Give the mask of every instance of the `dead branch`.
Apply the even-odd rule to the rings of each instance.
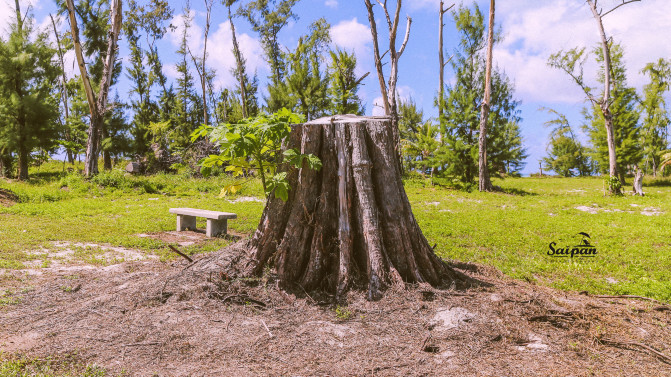
[[[613,8],[608,11],[604,13],[600,13],[600,14],[602,18],[606,16],[608,14],[614,11],[620,7],[630,3],[637,2],[641,1],[639,0],[627,0],[629,1],[622,0],[624,1],[620,4],[619,4]]]
[[[649,301],[661,304],[664,304],[660,301],[652,298],[642,296],[632,295],[593,295],[585,294],[588,296],[597,298],[614,299],[636,299]]]
[[[261,319],[261,322],[265,328],[268,333],[270,338],[273,338],[274,337],[272,333],[271,332],[263,319]]]
[[[169,248],[174,252],[181,256],[187,260],[191,263],[193,263],[193,259],[191,258],[187,255],[183,253],[173,246],[172,245],[168,245]]]
[[[412,18],[408,16],[407,17],[407,26],[405,36],[401,48],[398,52],[397,57],[397,59],[401,57],[409,39],[411,25],[412,23]]]
[[[602,343],[613,346],[621,348],[629,348],[633,346],[638,347],[658,357],[662,361],[667,364],[671,364],[671,357],[668,356],[662,353],[647,345],[638,342],[620,341],[609,339],[603,338],[597,339]]]

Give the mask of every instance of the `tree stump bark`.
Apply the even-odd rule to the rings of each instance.
[[[322,160],[322,168],[318,171],[305,166],[299,169],[281,165],[280,170],[286,171],[291,188],[287,202],[271,195],[266,205],[259,225],[251,241],[252,258],[248,272],[259,275],[268,263],[274,263],[281,284],[286,287],[296,283],[306,290],[321,289],[336,293],[339,298],[354,284],[367,286],[369,300],[380,299],[385,288],[395,284],[412,283],[428,283],[434,286],[454,282],[463,282],[469,279],[451,268],[435,254],[422,233],[414,217],[402,183],[400,162],[396,154],[391,118],[342,115],[322,118],[300,125],[294,125],[284,148],[297,148],[303,154],[314,154]]]

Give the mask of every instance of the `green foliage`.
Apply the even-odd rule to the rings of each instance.
[[[335,309],[336,318],[339,320],[345,321],[351,318],[352,317],[352,313],[350,309],[346,306],[343,306],[337,305]]]
[[[619,194],[621,194],[622,183],[617,177],[611,176],[607,176],[603,178],[604,182],[604,185],[608,187],[609,191],[609,192]]]
[[[57,376],[64,377],[91,377],[122,376],[126,375],[125,373],[117,374],[110,374],[105,368],[92,364],[87,364],[81,361],[76,354],[62,355],[56,358],[52,357],[34,359],[21,356],[9,356],[0,352],[0,375],[4,376],[23,377],[53,377]]]
[[[643,147],[644,172],[655,175],[661,169],[661,161],[663,153],[668,147],[669,126],[671,123],[666,105],[665,94],[670,90],[671,72],[671,63],[667,60],[660,58],[657,62],[647,64],[641,72],[650,77],[650,82],[645,85],[643,98],[639,106],[639,110],[642,114],[641,134],[641,138],[640,142]]]
[[[299,38],[298,45],[294,51],[283,54],[283,58],[286,63],[286,68],[284,80],[276,83],[271,82],[268,87],[270,95],[267,106],[270,112],[275,111],[279,108],[287,108],[297,113],[302,114],[305,119],[311,120],[324,114],[329,105],[327,94],[328,77],[323,73],[321,67],[322,55],[331,40],[329,32],[330,26],[322,17],[310,25],[310,33]]]
[[[262,114],[253,118],[247,118],[236,124],[228,123],[214,127],[203,125],[192,134],[192,142],[202,137],[207,137],[219,146],[221,154],[208,156],[199,163],[205,170],[217,166],[226,166],[226,170],[236,177],[245,176],[252,172],[259,174],[266,196],[274,192],[277,197],[286,200],[288,196],[289,185],[286,181],[286,173],[282,172],[276,174],[277,167],[282,160],[297,167],[301,167],[305,161],[309,168],[320,169],[322,164],[315,155],[303,155],[293,150],[288,150],[281,154],[280,149],[282,143],[291,131],[290,125],[303,122],[303,117],[286,109],[282,109],[276,113],[271,115]],[[235,189],[241,184],[237,183],[222,190],[222,196]]]
[[[440,120],[442,145],[438,154],[443,163],[440,169],[441,173],[469,184],[474,183],[478,170],[478,142],[480,109],[484,94],[485,57],[482,51],[485,45],[485,32],[484,17],[475,3],[472,8],[460,6],[453,14],[460,39],[459,47],[450,63],[456,75],[455,83],[447,88],[443,104],[439,104],[444,110],[443,116]],[[497,172],[502,175],[518,174],[523,166],[526,155],[519,129],[520,115],[519,102],[513,98],[513,84],[503,73],[495,70],[491,76],[492,88],[490,110],[488,120],[487,151],[490,174]]]
[[[422,174],[433,173],[435,169],[442,165],[437,153],[440,147],[440,143],[438,137],[440,129],[430,121],[427,121],[416,130],[418,131],[409,139],[401,139],[402,149],[405,163],[408,169],[413,169],[418,171]]]
[[[612,83],[610,111],[612,115],[614,137],[619,179],[623,184],[627,168],[639,164],[642,158],[642,153],[640,142],[639,111],[637,107],[638,99],[635,89],[627,86],[626,77],[626,70],[624,65],[623,50],[619,44],[611,44]],[[594,160],[598,163],[599,169],[603,174],[608,173],[609,163],[609,156],[606,131],[602,111],[598,106],[594,105],[592,107],[583,111],[586,121],[584,128],[590,139],[593,148],[592,155]],[[599,63],[603,63],[603,56],[601,48],[595,48],[594,52]],[[603,80],[601,74],[598,80]]]
[[[269,64],[271,73],[270,82],[268,86],[269,98],[266,99],[266,106],[270,112],[275,112],[286,106],[283,98],[279,97],[272,89],[277,87],[283,82],[285,74],[286,66],[278,39],[279,32],[287,25],[290,20],[295,20],[299,17],[293,12],[293,7],[300,0],[282,0],[278,1],[258,0],[254,0],[239,8],[238,13],[246,18],[252,26],[253,30],[259,34],[265,51],[266,59]]]
[[[545,169],[551,170],[564,177],[569,177],[577,175],[582,176],[591,175],[594,167],[587,150],[577,139],[566,117],[552,109],[545,109],[551,114],[556,117],[544,123],[546,127],[553,127],[550,137],[548,148],[548,156],[543,159]]]
[[[57,114],[58,102],[55,86],[61,70],[53,61],[57,51],[50,46],[46,33],[34,32],[33,25],[34,19],[29,12],[25,18],[17,8],[16,13],[17,17],[10,25],[10,33],[7,40],[0,39],[0,155],[16,154],[18,158],[19,172],[19,179],[28,179],[28,156],[36,149],[50,150],[55,149],[58,136]]]
[[[365,109],[360,98],[357,93],[361,82],[367,75],[357,78],[355,73],[355,69],[357,65],[357,59],[354,52],[351,53],[338,49],[329,51],[331,62],[328,67],[328,84],[327,95],[330,102],[329,110],[333,114],[351,114],[362,115],[365,113]]]

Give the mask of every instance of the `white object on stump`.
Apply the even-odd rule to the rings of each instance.
[[[227,234],[227,219],[237,219],[237,214],[189,208],[170,208],[169,212],[177,215],[177,224],[176,229],[177,231],[192,230],[196,230],[196,218],[201,217],[207,219],[206,236],[209,237],[215,237],[221,234]]]

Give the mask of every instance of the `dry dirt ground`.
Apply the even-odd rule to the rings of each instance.
[[[346,305],[336,306],[329,297],[279,291],[271,273],[259,279],[235,278],[235,268],[244,254],[243,242],[219,252],[201,256],[193,263],[182,260],[164,263],[155,260],[126,262],[104,268],[58,271],[28,276],[22,271],[5,271],[2,285],[34,286],[22,294],[18,303],[0,307],[0,351],[6,355],[56,358],[76,354],[82,361],[103,366],[109,371],[135,376],[432,376],[444,375],[483,376],[671,376],[671,308],[659,302],[627,298],[605,298],[554,290],[506,278],[492,268],[468,264],[457,264],[461,271],[491,285],[462,291],[432,289],[421,285],[389,290],[380,302],[367,302],[362,292],[351,292]]]

